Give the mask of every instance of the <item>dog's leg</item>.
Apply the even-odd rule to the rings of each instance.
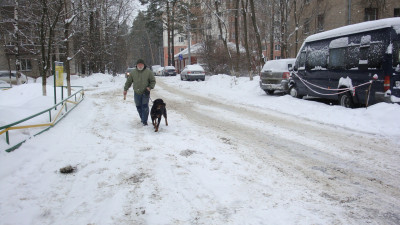
[[[158,122],[157,120],[156,125],[155,132],[158,132],[158,129],[160,124],[161,118],[161,114],[159,118],[158,116]]]
[[[165,119],[166,125],[167,126],[168,126],[167,115],[167,109],[165,108],[163,115]]]

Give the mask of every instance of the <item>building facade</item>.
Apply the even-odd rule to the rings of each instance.
[[[348,25],[367,21],[400,16],[400,0],[387,0],[383,1],[375,0],[337,0],[333,1],[325,0],[301,0],[297,5],[296,10],[292,9],[288,26],[289,31],[293,31],[297,29],[297,41],[296,38],[296,34],[291,36],[291,37],[288,41],[288,52],[290,57],[295,57],[304,40],[310,35]],[[295,24],[295,10],[298,16],[298,25]]]

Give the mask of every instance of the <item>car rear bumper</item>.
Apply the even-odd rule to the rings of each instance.
[[[288,87],[288,80],[282,80],[280,84],[270,84],[262,83],[262,81],[260,81],[260,85],[261,89],[266,90],[279,90],[287,92],[289,88]]]
[[[205,80],[205,75],[188,75],[186,76],[187,80],[200,80],[198,79],[202,80]]]

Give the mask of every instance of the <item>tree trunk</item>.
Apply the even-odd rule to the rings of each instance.
[[[65,41],[66,55],[67,57],[65,63],[65,69],[67,76],[66,78],[67,82],[67,87],[68,95],[69,97],[72,93],[71,92],[71,85],[70,78],[71,74],[70,69],[70,51],[69,32],[70,26],[73,19],[74,18],[70,18],[70,12],[71,4],[70,0],[64,0],[64,6],[65,10],[64,14],[65,14],[64,33]]]
[[[256,34],[256,40],[258,49],[259,65],[257,66],[259,70],[259,72],[264,64],[264,61],[262,55],[262,49],[261,38],[258,26],[257,27],[256,17],[255,13],[254,0],[249,0],[250,2],[251,14],[252,22],[255,34]],[[249,78],[252,80],[253,77]]]
[[[235,71],[237,75],[236,76],[240,75],[239,74],[239,68],[240,56],[239,39],[239,16],[240,0],[236,0],[236,6],[235,4],[236,9],[235,14],[235,34],[236,52],[236,56]]]
[[[42,78],[42,87],[43,95],[45,96],[47,95],[46,90],[46,84],[47,74],[50,70],[52,64],[50,59],[51,59],[52,48],[53,44],[53,40],[56,27],[60,14],[62,10],[63,4],[60,0],[57,2],[50,2],[58,6],[50,13],[48,9],[48,4],[49,4],[47,0],[41,0],[42,17],[40,23],[40,40],[41,48],[42,60],[40,64],[43,67],[39,70],[43,73],[41,74]],[[48,23],[46,28],[46,21],[50,22]],[[46,38],[47,39],[47,47],[46,45]],[[48,30],[48,35],[46,34]],[[46,47],[48,48],[46,52]]]
[[[15,44],[16,52],[15,56],[16,68],[16,81],[18,85],[21,83],[20,80],[21,72],[20,74],[21,64],[19,57],[20,53],[20,49],[19,44],[20,46],[19,33],[19,1],[17,0],[15,0],[14,17],[14,26]],[[10,84],[11,86],[11,81]]]
[[[170,46],[171,42],[171,31],[170,16],[170,12],[169,1],[167,1],[167,25],[168,41],[168,50],[167,48],[168,54],[168,61],[167,65],[170,66],[171,64],[171,44]]]
[[[271,23],[270,40],[270,60],[272,60],[274,59],[273,55],[274,51],[274,34],[275,30],[274,28],[275,24],[274,22],[275,6],[275,0],[270,1],[272,2],[272,6],[271,19]]]
[[[249,49],[248,38],[247,17],[246,12],[247,10],[248,0],[246,0],[246,4],[245,5],[244,0],[241,0],[242,6],[242,12],[244,29],[243,37],[244,35],[246,53],[247,63],[248,64],[247,69],[250,76],[250,80],[252,80],[252,74],[250,53]]]
[[[299,52],[298,51],[298,35],[299,19],[297,13],[297,5],[295,0],[293,3],[294,4],[293,8],[294,6],[294,11],[295,27],[295,53]]]
[[[215,1],[216,15],[217,15],[218,27],[220,32],[221,38],[223,42],[224,47],[229,56],[229,60],[230,59],[228,63],[230,65],[230,69],[232,72],[232,58],[227,44],[227,40],[226,35],[227,37],[227,32],[224,33],[226,34],[224,35],[222,27],[222,19],[219,10],[218,1]],[[226,29],[224,30],[226,31]]]

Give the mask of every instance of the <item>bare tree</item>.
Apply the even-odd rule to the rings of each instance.
[[[264,64],[264,60],[262,56],[262,49],[260,32],[257,23],[256,18],[256,14],[254,4],[254,0],[249,0],[251,12],[251,17],[254,30],[256,38],[258,55],[259,61],[258,66],[256,67],[261,68]],[[252,78],[254,77],[250,76],[250,80],[254,79]]]
[[[47,75],[50,70],[51,66],[52,51],[54,39],[55,31],[61,13],[63,8],[63,4],[62,0],[53,1],[49,2],[48,0],[40,0],[41,13],[41,17],[39,25],[39,29],[40,37],[39,35],[41,50],[41,60],[39,63],[39,69],[41,73],[42,81],[42,90],[43,96],[47,96],[46,89],[46,81]]]
[[[250,75],[250,79],[252,79],[252,73],[251,62],[249,46],[248,39],[248,35],[247,20],[247,16],[248,0],[241,0],[242,8],[243,27],[243,35],[245,44],[246,54],[247,64],[248,66],[247,71]]]
[[[239,71],[240,53],[239,33],[239,18],[240,0],[235,0],[235,35],[236,53],[235,71],[238,75]]]

